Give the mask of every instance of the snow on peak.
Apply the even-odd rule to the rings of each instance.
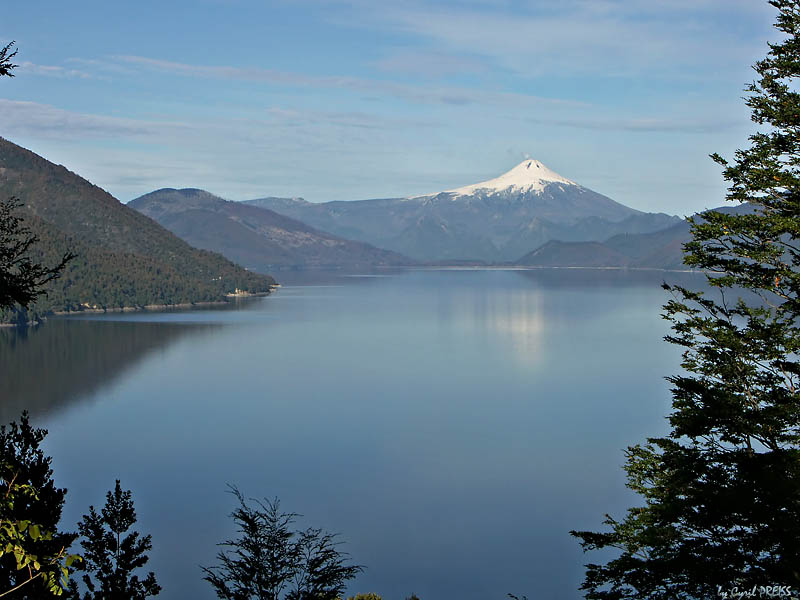
[[[553,183],[561,183],[571,185],[578,185],[572,181],[565,178],[551,170],[540,162],[533,159],[526,159],[506,173],[494,179],[446,191],[456,195],[470,195],[479,190],[486,190],[492,192],[507,190],[517,192],[542,191],[546,185]]]

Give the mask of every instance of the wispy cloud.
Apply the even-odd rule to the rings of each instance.
[[[484,74],[489,68],[485,62],[475,57],[437,51],[417,50],[403,50],[405,51],[394,52],[373,63],[379,70],[390,73],[398,73],[415,75],[430,79],[435,79],[450,75],[477,74]]]
[[[735,0],[723,4],[715,0],[658,0],[634,3],[621,0],[569,0],[557,3],[458,2],[446,5],[416,0],[387,3],[363,2],[359,0],[306,0],[328,8],[329,19],[337,25],[415,35],[434,52],[482,57],[494,65],[527,77],[576,75],[631,76],[645,74],[649,77],[692,76],[700,55],[705,63],[738,66],[763,49],[737,28],[719,27],[718,19],[734,10],[745,15],[766,28],[774,11],[763,3]]]
[[[741,127],[741,122],[733,119],[705,118],[688,119],[682,118],[642,117],[638,118],[606,119],[602,118],[586,119],[554,119],[550,120],[538,119],[522,119],[526,122],[540,124],[589,130],[652,133],[680,133],[699,134],[716,133]]]
[[[109,138],[152,135],[158,130],[158,126],[131,119],[74,112],[35,102],[0,99],[0,131],[14,135],[33,136],[48,139],[72,140],[77,138],[84,139]]]
[[[534,104],[563,104],[577,106],[584,104],[573,101],[519,93],[447,86],[414,85],[383,80],[348,76],[312,76],[296,73],[253,67],[198,65],[132,55],[112,57],[125,64],[173,74],[210,79],[236,80],[299,88],[320,88],[345,90],[367,95],[386,96],[417,103],[440,104],[453,106],[479,104],[510,105],[521,106]]]
[[[40,65],[28,61],[24,61],[19,64],[18,74],[22,75],[31,74],[51,77],[89,79],[94,77],[90,73],[80,70],[67,68],[60,66]]]

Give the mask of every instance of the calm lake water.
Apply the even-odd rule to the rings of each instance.
[[[45,447],[53,456],[57,483],[69,489],[64,524],[75,523],[91,504],[101,506],[116,477],[134,493],[139,530],[153,535],[151,561],[166,599],[215,597],[197,566],[214,564],[215,544],[234,533],[228,515],[234,506],[225,484],[236,484],[248,497],[280,497],[282,508],[305,515],[300,523],[339,532],[353,560],[368,567],[349,588],[349,593],[375,591],[388,600],[402,600],[413,592],[423,600],[505,598],[508,592],[539,599],[575,599],[586,559],[568,530],[599,528],[604,512],[619,514],[635,499],[624,487],[622,448],[664,431],[670,391],[663,377],[678,370],[679,351],[661,340],[669,325],[659,317],[666,296],[660,281],[701,281],[700,276],[612,271],[547,270],[535,271],[403,271],[389,276],[314,275],[314,286],[281,273],[285,286],[270,297],[244,301],[229,309],[126,314],[53,320],[29,332],[0,330],[0,415],[6,423],[28,407],[36,423],[51,430]]]

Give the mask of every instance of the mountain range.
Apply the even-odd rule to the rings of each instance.
[[[549,241],[602,241],[619,234],[644,234],[667,228],[680,222],[679,218],[660,213],[646,213],[630,208],[559,175],[538,161],[527,159],[506,173],[494,179],[434,194],[415,197],[312,203],[299,198],[263,198],[244,202],[249,205],[268,209],[306,223],[319,230],[392,250],[420,261],[463,261],[502,262],[514,261]]]
[[[692,239],[688,220],[682,220],[666,229],[644,234],[619,234],[601,242],[574,242],[550,241],[516,261],[516,265],[538,267],[618,267],[648,269],[683,270],[688,268],[683,262],[683,245]],[[756,209],[750,203],[708,209],[711,211],[732,214],[750,214]],[[703,222],[704,211],[692,216],[698,222]]]
[[[566,242],[558,240],[551,240],[518,260],[514,263],[521,266],[550,267],[619,267],[679,270],[688,268],[683,264],[682,246],[691,239],[689,223],[684,220],[662,230],[641,234],[618,234],[602,242]]]
[[[87,308],[114,308],[219,301],[236,290],[265,294],[276,283],[271,277],[250,272],[218,254],[194,248],[147,217],[121,203],[110,194],[62,166],[57,165],[5,139],[0,138],[0,197],[17,197],[23,204],[21,211],[24,223],[39,240],[32,248],[32,259],[47,265],[55,264],[68,249],[78,256],[67,265],[61,277],[49,286],[47,296],[40,299],[34,308],[40,313]]]
[[[300,198],[267,198],[235,203],[198,189],[159,189],[124,205],[103,190],[74,173],[0,137],[0,196],[14,196],[22,200],[25,223],[38,238],[33,259],[51,265],[68,249],[78,255],[35,307],[38,312],[95,308],[114,308],[218,301],[236,290],[257,293],[268,292],[275,281],[269,276],[255,273],[287,268],[340,268],[359,269],[433,263],[512,264],[535,267],[623,267],[683,269],[681,247],[689,238],[689,224],[677,217],[634,210],[565,178],[532,159],[526,160],[498,178],[426,196],[313,204]]]
[[[193,246],[220,253],[251,270],[265,273],[279,268],[348,268],[381,267],[414,264],[413,260],[393,252],[374,247],[367,243],[348,240],[316,229],[296,220],[273,211],[239,202],[227,201],[204,190],[163,188],[129,201],[128,206],[151,218]]]

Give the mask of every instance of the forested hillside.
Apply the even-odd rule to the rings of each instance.
[[[66,169],[0,137],[0,197],[17,197],[23,204],[21,210],[26,225],[39,239],[32,252],[32,259],[54,265],[67,250],[78,255],[67,266],[61,278],[50,284],[47,296],[40,299],[34,307],[36,313],[87,308],[141,307],[146,305],[191,303],[223,300],[226,294],[238,289],[253,293],[266,293],[275,282],[271,277],[249,272],[217,254],[192,247],[150,219],[126,206],[105,191]]]

